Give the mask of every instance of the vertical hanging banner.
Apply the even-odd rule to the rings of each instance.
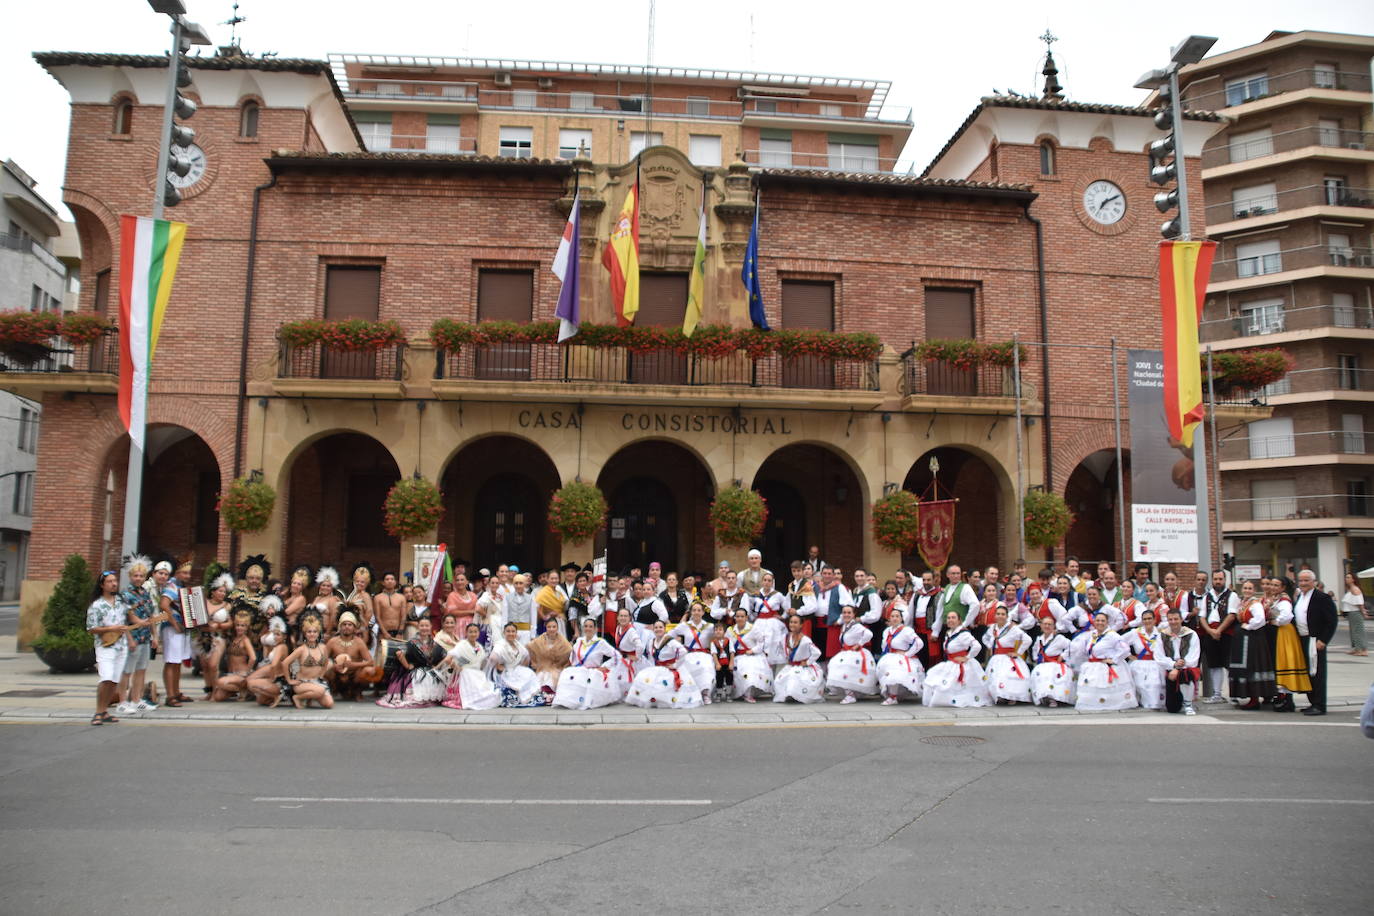
[[[187,228],[185,223],[124,215],[121,220],[120,285],[120,348],[118,406],[121,418],[135,446],[142,450],[144,441],[149,377],[160,331],[167,308]]]
[[[1131,510],[1132,560],[1143,562],[1197,562],[1197,512],[1194,494],[1194,478],[1191,448],[1183,445],[1170,431],[1166,405],[1165,362],[1162,350],[1128,350],[1128,402],[1130,418]]]

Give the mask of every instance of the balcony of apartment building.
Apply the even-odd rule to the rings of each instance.
[[[875,144],[834,141],[829,142],[825,153],[794,152],[790,140],[764,138],[760,148],[743,149],[742,154],[743,162],[763,168],[779,168],[846,172],[915,174],[915,161],[879,156],[879,147]]]
[[[1365,368],[1367,360],[1363,352],[1336,353],[1330,365],[1297,368],[1290,370],[1284,378],[1252,393],[1257,397],[1263,398],[1272,407],[1323,401],[1374,403],[1374,369]]]
[[[51,273],[56,279],[64,281],[68,272],[65,266],[52,251],[27,233],[20,231],[13,231],[18,227],[12,227],[10,232],[0,234],[0,258],[13,259],[11,265],[0,260],[0,271],[7,274],[14,273],[12,267],[14,263],[34,264]]]
[[[1374,341],[1374,310],[1366,288],[1364,298],[1359,300],[1353,292],[1324,291],[1325,304],[1292,308],[1285,294],[1243,302],[1232,314],[1217,314],[1223,310],[1230,311],[1230,305],[1222,299],[1210,304],[1200,325],[1200,342],[1224,349],[1261,346],[1274,346],[1324,338],[1339,338]]]
[[[1374,501],[1368,479],[1333,481],[1342,485],[1317,488],[1332,491],[1300,495],[1295,477],[1251,480],[1247,496],[1225,496],[1221,502],[1223,535],[1230,536],[1265,534],[1297,534],[1374,527]],[[1227,493],[1233,492],[1238,488],[1228,487]]]
[[[1374,439],[1366,431],[1362,412],[1341,414],[1342,429],[1295,431],[1293,416],[1263,418],[1247,424],[1244,435],[1224,436],[1219,447],[1221,471],[1265,470],[1285,467],[1296,468],[1335,464],[1374,465]]]
[[[1357,280],[1374,280],[1374,249],[1355,244],[1357,238],[1348,233],[1327,232],[1324,244],[1284,247],[1281,239],[1267,239],[1235,244],[1235,256],[1217,259],[1214,263],[1208,288],[1208,295],[1287,284],[1316,277],[1327,277]]]
[[[1224,137],[1225,142],[1204,150],[1201,157],[1201,177],[1205,182],[1237,174],[1289,165],[1300,160],[1316,157],[1329,161],[1366,165],[1374,162],[1374,133],[1341,126],[1340,120],[1318,119],[1317,124],[1276,131],[1269,127],[1247,130],[1230,130]]]
[[[119,356],[119,339],[117,330],[111,327],[93,341],[75,341],[59,336],[48,339],[44,344],[29,345],[6,352],[0,352],[0,388],[33,399],[40,399],[46,392],[113,394],[118,392]]]
[[[1322,183],[1282,189],[1275,181],[1240,185],[1230,188],[1230,200],[1217,200],[1207,205],[1206,216],[1209,235],[1214,238],[1241,232],[1249,232],[1311,218],[1374,221],[1374,189],[1349,186],[1343,178],[1325,178]]]
[[[1334,64],[1318,64],[1311,67],[1273,74],[1257,70],[1232,78],[1224,79],[1219,87],[1203,89],[1196,83],[1185,88],[1184,97],[1189,108],[1214,111],[1225,111],[1228,117],[1237,118],[1279,107],[1310,101],[1334,104],[1365,105],[1370,104],[1371,80],[1369,71],[1344,70]]]

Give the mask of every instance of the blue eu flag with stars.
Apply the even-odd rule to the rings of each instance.
[[[764,309],[758,266],[759,226],[759,211],[756,205],[751,231],[744,258],[741,278],[748,294],[749,313],[752,324],[757,328],[764,330],[771,330],[767,322]]]

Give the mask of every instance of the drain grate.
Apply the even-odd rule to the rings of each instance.
[[[937,735],[920,738],[920,742],[931,745],[946,747],[958,747],[975,745],[984,743],[986,739],[979,737],[960,735]]]
[[[0,692],[0,697],[13,697],[36,698],[55,696],[61,694],[63,691],[59,689],[41,688],[29,688]]]

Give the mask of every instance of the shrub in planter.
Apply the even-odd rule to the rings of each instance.
[[[593,485],[575,480],[554,492],[550,500],[548,511],[549,529],[567,543],[576,544],[584,542],[592,537],[605,526],[608,509],[608,504],[601,490]]]
[[[761,535],[768,516],[766,501],[757,491],[736,486],[731,486],[720,491],[710,507],[709,518],[717,543],[726,547],[751,547]]]
[[[403,539],[434,530],[444,513],[442,495],[438,487],[426,478],[409,478],[398,481],[388,493],[384,503],[385,518],[384,527],[391,536]]]
[[[276,493],[271,486],[260,480],[242,477],[233,481],[228,490],[222,495],[217,508],[224,523],[231,531],[244,532],[262,531],[267,525],[274,507]]]
[[[84,558],[76,553],[66,558],[59,581],[48,601],[42,617],[43,634],[31,644],[37,655],[55,672],[68,673],[85,670],[95,663],[94,638],[86,631],[86,614],[94,587],[94,578]]]

